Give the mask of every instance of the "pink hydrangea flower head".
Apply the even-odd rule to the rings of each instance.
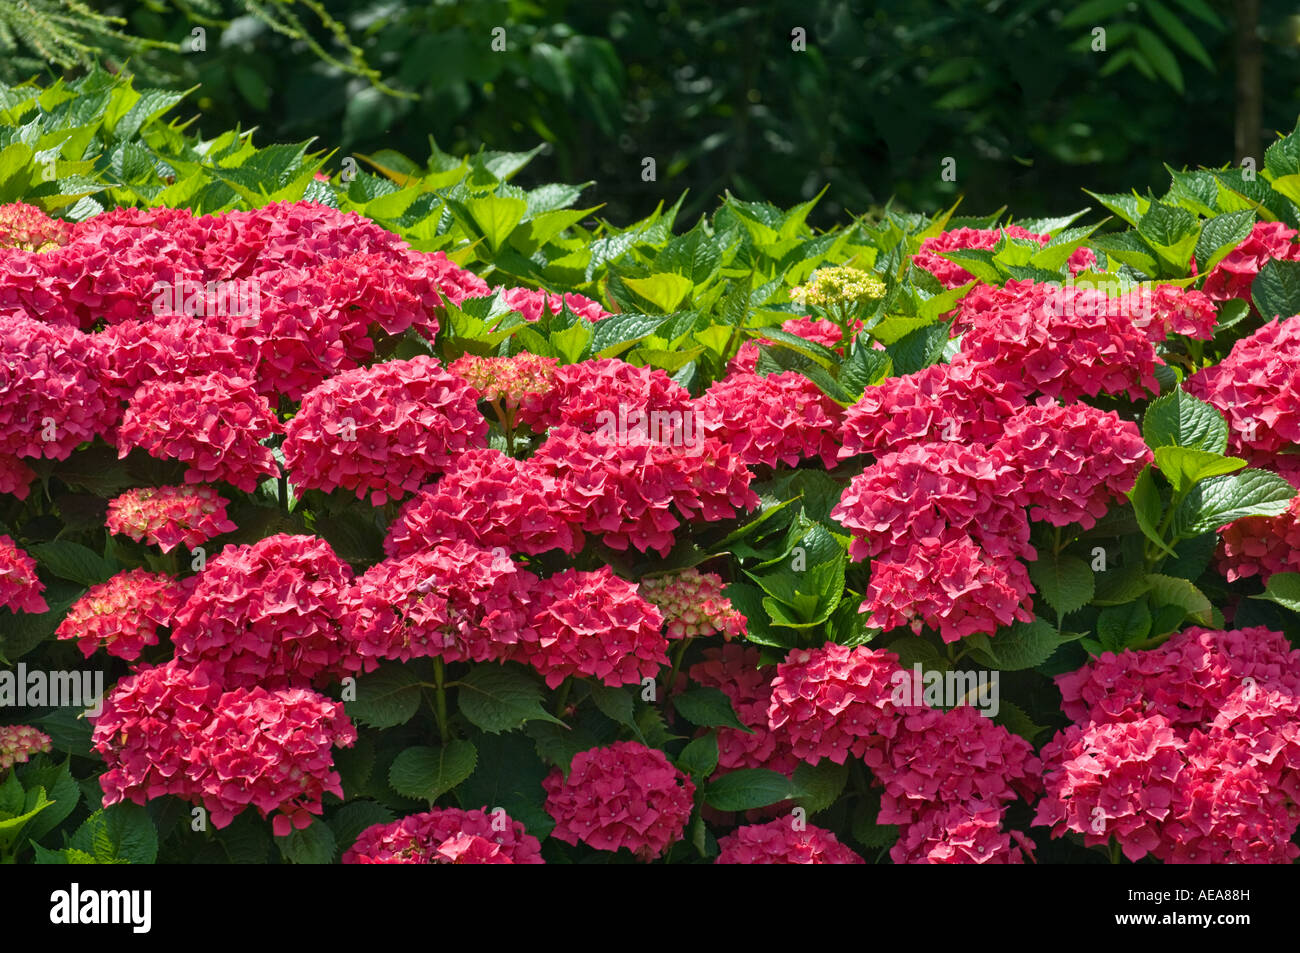
[[[71,328],[48,324],[24,316],[0,314],[0,456],[66,460],[80,444],[110,434],[120,412],[117,403],[103,388],[106,357],[90,336]]]
[[[541,289],[519,288],[500,288],[501,299],[512,311],[518,311],[529,322],[539,321],[543,314],[559,315],[566,306],[573,313],[594,323],[610,316],[598,302],[576,293],[557,294]]]
[[[187,601],[176,612],[171,633],[177,657],[187,664],[210,663],[225,686],[305,687],[359,671],[361,660],[343,636],[342,621],[348,614],[352,572],[323,539],[276,534],[249,545],[231,545],[207,563]]]
[[[636,426],[634,415],[641,414],[642,426],[648,428],[650,414],[663,414],[666,421],[676,420],[674,427],[683,426],[681,414],[691,408],[690,393],[674,381],[661,369],[635,366],[614,358],[590,360],[555,368],[551,388],[541,393],[526,393],[521,400],[519,414],[521,421],[538,433],[562,423],[570,424],[581,430],[592,431],[612,424],[616,429],[627,430]]]
[[[400,863],[405,864],[454,863],[491,863],[544,864],[538,839],[527,834],[523,823],[511,819],[500,807],[490,812],[485,808],[467,811],[456,808],[435,808],[427,812],[411,815],[389,823],[374,825],[364,830],[342,857],[343,864]]]
[[[1300,441],[1300,321],[1285,320],[1268,323],[1235,343],[1227,357],[1217,364],[1201,370],[1187,378],[1183,387],[1189,394],[1211,404],[1223,413],[1229,424],[1230,452],[1277,453]]]
[[[903,555],[914,545],[951,538],[953,531],[960,530],[969,534],[986,554],[995,558],[1036,558],[1028,542],[1029,526],[1022,508],[1017,503],[1023,475],[981,446],[969,447],[955,441],[909,445],[900,451],[886,454],[853,479],[830,515],[855,534],[849,551],[855,560],[884,554]]]
[[[1238,298],[1250,301],[1254,279],[1264,264],[1271,260],[1295,260],[1300,257],[1300,246],[1293,241],[1297,232],[1280,222],[1257,222],[1249,235],[1224,257],[1206,277],[1203,290],[1206,295],[1215,300]],[[1265,315],[1265,318],[1273,318],[1277,315]],[[1286,319],[1292,315],[1280,315]]]
[[[551,836],[575,846],[580,841],[596,849],[610,851],[627,849],[643,861],[652,860],[681,838],[692,811],[694,784],[659,751],[630,740],[578,753],[573,757],[567,779],[557,767],[542,783],[547,795],[545,809],[557,822]]]
[[[238,527],[226,517],[229,501],[210,486],[201,485],[136,488],[126,492],[108,501],[106,526],[113,533],[126,535],[138,542],[145,541],[159,546],[165,554],[178,546],[192,549],[217,536],[233,531]]]
[[[789,818],[779,818],[768,823],[743,826],[719,839],[720,853],[714,864],[865,864],[862,858],[839,841],[832,832],[810,825],[796,831]]]
[[[982,365],[993,377],[1018,379],[1030,389],[1069,402],[1084,396],[1125,394],[1133,400],[1143,400],[1160,389],[1154,373],[1158,359],[1152,342],[1125,309],[1113,307],[1103,294],[1082,295],[1064,293],[1059,286],[1021,281],[986,303],[992,306],[973,312],[964,308],[960,320],[966,324],[959,351],[952,363]]]
[[[537,581],[501,551],[493,552],[459,541],[442,543],[400,559],[389,559],[375,565],[357,580],[345,626],[347,641],[371,668],[374,659],[405,660],[420,657],[440,657],[446,662],[504,660],[511,658],[528,634],[530,600]]]
[[[1083,835],[1086,847],[1105,844],[1115,836],[1127,858],[1135,862],[1158,848],[1161,841],[1160,832],[1177,797],[1185,765],[1181,752],[1183,743],[1164,716],[1154,715],[1132,721],[1069,726],[1043,747],[1046,793],[1038,804],[1034,823],[1052,827],[1052,837],[1059,837],[1069,830]]]
[[[37,474],[25,463],[20,459],[16,457],[0,454],[0,495],[11,495],[21,501],[28,497],[32,482],[37,478]]]
[[[977,249],[992,250],[1003,238],[1004,231],[1007,238],[1036,241],[1040,245],[1045,245],[1050,240],[1049,236],[1030,232],[1018,226],[1008,225],[1003,228],[981,229],[964,227],[953,229],[925,239],[912,259],[913,265],[931,272],[947,289],[956,288],[974,279],[972,275],[955,262],[942,257],[942,253],[965,249]],[[1079,257],[1080,265],[1085,261],[1084,255]]]
[[[663,618],[658,608],[640,596],[635,585],[614,575],[608,566],[592,573],[570,569],[540,581],[534,595],[528,633],[520,646],[518,658],[542,673],[549,688],[555,688],[570,675],[589,676],[611,686],[634,684],[656,676],[661,666],[668,664],[668,642],[661,632]]]
[[[529,460],[516,460],[495,449],[470,449],[458,456],[438,483],[423,490],[403,504],[397,518],[389,526],[384,545],[389,556],[410,556],[442,541],[461,540],[487,548],[501,547],[512,553],[536,555],[556,548],[571,555],[582,549],[584,510],[569,503],[560,477]]]
[[[223,694],[206,666],[190,667],[175,659],[157,667],[143,666],[137,673],[121,679],[105,698],[101,714],[93,720],[92,745],[109,767],[100,777],[104,807],[126,800],[142,805],[153,798],[170,794],[191,801],[195,789],[186,772],[194,763],[196,748],[201,748],[202,732]]]
[[[792,371],[762,377],[755,373],[732,374],[712,385],[694,404],[693,411],[703,432],[717,437],[729,444],[747,466],[787,464],[795,467],[804,458],[820,457],[827,468],[833,468],[839,448],[837,435],[844,410],[805,376]]]
[[[61,220],[52,218],[34,206],[19,202],[0,205],[0,248],[16,248],[33,252],[42,252],[66,244],[70,239],[71,226]]]
[[[1025,566],[1016,558],[989,555],[965,532],[949,531],[901,549],[891,549],[873,560],[862,610],[870,614],[866,624],[887,631],[906,624],[918,635],[926,625],[939,633],[945,642],[954,642],[976,633],[990,634],[1017,621],[1032,622],[1032,586]]]
[[[630,432],[625,439],[607,439],[605,434],[584,433],[567,424],[553,428],[532,461],[560,485],[563,505],[583,514],[582,530],[599,535],[607,546],[620,550],[656,551],[666,556],[674,544],[673,532],[684,521],[729,519],[758,505],[758,495],[748,486],[754,477],[727,445],[697,432],[688,445],[658,442]]]
[[[39,614],[48,611],[49,607],[41,594],[46,586],[38,579],[35,560],[17,546],[12,538],[6,535],[0,535],[0,607],[6,607],[12,611]]]
[[[916,443],[944,442],[989,443],[1000,437],[1004,424],[1025,402],[1024,388],[1015,378],[994,376],[977,365],[936,364],[912,374],[889,378],[865,389],[862,397],[843,414],[841,460],[864,452],[880,456]]]
[[[1004,832],[1002,828],[1002,811],[994,807],[965,804],[937,804],[922,813],[917,821],[907,825],[901,830],[899,839],[889,852],[894,864],[1023,864],[1028,841],[1018,832]]]
[[[1016,499],[1021,505],[1030,507],[1030,519],[1060,526],[1077,523],[1087,530],[1132,488],[1141,470],[1154,459],[1135,423],[1120,418],[1113,410],[1104,412],[1084,404],[1062,406],[1046,402],[1023,408],[1005,422],[1004,434],[993,446],[1023,477]]]
[[[148,382],[140,387],[132,397],[121,426],[118,441],[119,457],[125,457],[132,447],[139,447],[155,458],[180,460],[186,464],[185,483],[210,483],[223,480],[245,492],[253,492],[260,479],[280,473],[272,451],[260,442],[281,429],[265,397],[258,394],[251,381],[213,372],[173,383]]]
[[[32,754],[49,753],[52,749],[52,738],[33,727],[24,725],[0,725],[0,774],[4,773],[15,764],[27,762]]]
[[[525,352],[511,357],[483,357],[467,354],[448,365],[448,371],[464,380],[478,392],[481,398],[490,402],[501,401],[507,411],[516,410],[527,394],[545,395],[551,387],[559,359],[530,354]]]
[[[283,448],[286,464],[296,486],[330,491],[340,488],[353,491],[359,500],[368,496],[375,507],[414,492],[432,476],[444,471],[460,452],[485,445],[489,425],[477,408],[477,393],[460,379],[444,370],[435,358],[422,356],[408,360],[387,362],[337,375],[307,394],[296,417],[288,424]]]
[[[54,633],[58,639],[75,639],[83,655],[89,659],[100,646],[110,655],[130,661],[137,660],[145,646],[158,644],[160,628],[167,627],[186,596],[186,588],[171,577],[141,569],[133,569],[115,575],[105,582],[91,587],[71,608]]]
[[[1287,510],[1277,516],[1269,517],[1258,516],[1241,518],[1221,528],[1217,558],[1219,568],[1229,582],[1256,576],[1265,584],[1272,575],[1279,572],[1300,572],[1300,495],[1289,502]]]
[[[1002,806],[1020,796],[1028,799],[1041,788],[1041,765],[1028,742],[997,724],[970,705],[960,705],[947,711],[926,708],[908,713],[882,764],[874,769],[875,776],[885,784],[877,823],[907,825],[917,822],[936,805],[965,805],[973,815],[980,806]]]
[[[257,362],[256,349],[250,341],[233,337],[201,318],[186,316],[169,316],[159,320],[127,320],[107,327],[92,338],[107,354],[107,367],[103,378],[105,387],[119,400],[129,400],[140,385],[149,382],[182,382],[188,378],[217,371],[229,377],[250,377]]]
[[[793,649],[779,666],[772,684],[768,716],[770,729],[786,737],[796,756],[814,765],[826,756],[839,765],[851,756],[864,758],[870,766],[880,764],[883,748],[898,730],[900,708],[894,701],[899,669],[896,654],[859,646],[852,649],[829,642],[821,649]]]
[[[643,578],[638,586],[641,596],[658,607],[665,618],[667,638],[674,639],[713,635],[721,632],[726,640],[746,634],[747,619],[733,608],[730,601],[724,594],[724,583],[718,575],[689,568],[661,575]]]
[[[273,834],[286,837],[293,829],[304,829],[323,811],[322,798],[326,793],[343,797],[340,775],[333,768],[333,747],[351,747],[357,735],[341,704],[307,689],[268,690],[257,686],[224,692],[196,741],[196,758],[187,769],[187,778],[210,814],[215,828],[222,829],[251,804],[263,818],[273,813]]]

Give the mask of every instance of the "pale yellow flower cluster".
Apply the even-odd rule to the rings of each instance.
[[[816,270],[807,284],[793,288],[791,292],[792,299],[823,308],[880,299],[886,294],[886,286],[881,280],[869,272],[848,266],[835,266]]]

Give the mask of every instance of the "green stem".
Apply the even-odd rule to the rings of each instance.
[[[693,640],[693,636],[684,639],[680,642],[675,654],[670,671],[669,679],[665,688],[665,696],[666,700],[671,697],[672,690],[675,685],[677,675],[687,649]]]
[[[564,679],[557,692],[556,701],[555,716],[562,719],[567,701],[572,687],[573,679],[571,676]]]
[[[1120,864],[1120,846],[1118,840],[1112,837],[1109,849],[1110,864]]]
[[[439,734],[442,744],[446,745],[450,739],[447,722],[446,691],[444,661],[439,657],[434,659],[435,679],[435,713],[438,725]]]

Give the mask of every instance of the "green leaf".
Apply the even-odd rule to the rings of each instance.
[[[128,802],[121,802],[91,814],[72,837],[68,846],[92,856],[97,863],[106,864],[113,863],[152,864],[156,859],[158,847],[157,831],[145,808]]]
[[[1055,555],[1046,552],[1041,554],[1038,560],[1030,564],[1030,575],[1038,591],[1060,618],[1088,604],[1094,596],[1095,584],[1093,572],[1087,563],[1077,557],[1065,555]]]
[[[591,697],[593,702],[600,711],[616,723],[636,729],[634,718],[634,698],[625,688],[608,686],[594,681],[591,686]]]
[[[945,323],[939,323],[915,330],[887,348],[893,362],[894,375],[901,376],[913,373],[938,362],[949,339],[949,326]]]
[[[1133,508],[1138,525],[1144,535],[1169,556],[1175,555],[1173,549],[1162,539],[1159,529],[1164,510],[1159,490],[1156,485],[1152,465],[1147,465],[1140,473],[1133,488],[1127,494]]]
[[[709,687],[694,688],[673,698],[673,704],[678,713],[692,723],[702,727],[729,727],[752,733],[752,729],[744,725],[737,716],[728,697],[718,689]]]
[[[1181,95],[1184,90],[1183,76],[1175,56],[1157,35],[1144,27],[1138,26],[1133,29],[1138,49],[1152,69],[1176,91]]]
[[[1212,625],[1212,608],[1209,599],[1193,584],[1185,579],[1155,573],[1147,574],[1147,579],[1151,584],[1148,597],[1155,607],[1176,606],[1183,610],[1185,616],[1202,625]]]
[[[1295,612],[1300,612],[1300,573],[1294,572],[1280,572],[1272,574],[1269,578],[1264,593],[1249,596],[1253,599],[1268,600],[1276,603]]]
[[[1246,466],[1246,460],[1194,448],[1175,446],[1159,446],[1154,451],[1156,465],[1170,482],[1178,494],[1184,493],[1200,480],[1210,477],[1234,472]]]
[[[456,798],[463,809],[483,809],[490,815],[498,808],[503,808],[512,820],[522,823],[531,835],[545,839],[555,824],[544,809],[546,795],[541,783],[551,770],[538,755],[531,739],[522,733],[500,735],[483,735],[474,739],[479,751],[478,766],[472,775],[456,789]],[[529,729],[555,728],[535,721]]]
[[[372,800],[357,800],[344,805],[328,820],[340,853],[346,852],[364,830],[374,825],[390,823],[395,819],[394,813],[388,808]]]
[[[879,350],[867,346],[859,339],[855,344],[849,357],[841,366],[839,380],[856,399],[861,397],[867,387],[872,386],[891,376],[893,371],[892,359],[887,351]]]
[[[549,337],[549,341],[563,363],[576,363],[580,360],[582,355],[593,335],[592,327],[584,321],[580,321],[565,330],[552,332]]]
[[[1127,646],[1146,638],[1151,631],[1152,617],[1145,598],[1128,604],[1104,608],[1099,614],[1096,624],[1097,635],[1103,647],[1109,651],[1118,652]]]
[[[1251,211],[1243,210],[1218,215],[1206,221],[1202,228],[1197,244],[1196,253],[1200,273],[1204,274],[1213,268],[1244,239],[1249,235],[1256,220],[1255,214]]]
[[[1295,488],[1284,478],[1272,472],[1255,469],[1246,469],[1237,473],[1209,478],[1195,485],[1179,505],[1173,517],[1174,538],[1183,538],[1211,531],[1246,516],[1275,516],[1285,511],[1289,502],[1296,494]]]
[[[676,766],[693,777],[698,784],[708,778],[716,769],[719,757],[719,753],[716,732],[711,731],[689,742],[676,759]]]
[[[740,769],[725,774],[711,782],[705,790],[704,799],[713,808],[723,811],[743,811],[764,807],[800,796],[803,792],[788,778],[774,771],[766,769]]]
[[[1047,661],[1059,646],[1080,636],[1069,633],[1059,633],[1055,627],[1039,618],[1030,623],[1016,622],[1011,627],[999,630],[997,634],[990,638],[988,648],[972,651],[972,657],[987,667],[1003,671],[1015,671],[1033,668]]]
[[[527,721],[540,720],[564,724],[542,708],[541,701],[543,694],[540,684],[519,667],[507,667],[491,664],[483,664],[474,667],[459,683],[459,705],[461,713],[473,724],[490,734],[513,730]]]
[[[403,724],[411,719],[419,708],[421,697],[421,688],[418,678],[408,669],[397,663],[386,663],[374,672],[357,679],[357,700],[344,703],[345,710],[349,716],[374,728],[387,728]]]
[[[804,792],[798,799],[799,806],[803,807],[810,817],[832,806],[840,796],[846,785],[849,774],[849,764],[837,764],[828,758],[820,760],[816,767],[803,761],[796,768],[793,781]]]
[[[1261,268],[1251,286],[1252,301],[1260,314],[1267,320],[1275,318],[1287,319],[1300,313],[1300,261],[1270,259]]]
[[[311,824],[306,828],[293,830],[283,838],[276,838],[276,842],[282,854],[287,861],[294,864],[306,864],[323,865],[332,863],[336,855],[337,847],[334,833],[328,825],[318,818],[313,818]]]
[[[390,766],[389,781],[394,790],[403,796],[432,803],[437,797],[454,788],[474,772],[478,752],[472,742],[452,739],[445,746],[408,748],[400,753]]]
[[[65,540],[58,540],[50,542],[37,544],[29,548],[29,552],[43,568],[55,575],[89,587],[108,580],[117,570],[116,565],[83,545]]]
[[[474,222],[482,232],[494,252],[498,250],[522,219],[527,210],[527,203],[524,199],[494,195],[469,198],[464,204]]]
[[[642,278],[622,278],[623,283],[633,290],[637,295],[659,308],[665,314],[674,312],[694,287],[692,280],[672,272],[665,272]]]
[[[22,778],[24,786],[28,788],[39,787],[45,790],[50,801],[48,808],[42,810],[39,816],[31,820],[23,834],[32,841],[38,840],[54,829],[69,816],[79,803],[81,796],[80,788],[70,772],[70,759],[66,759],[58,766],[47,763],[39,765],[34,762],[25,767]]]
[[[1145,442],[1151,449],[1169,445],[1185,447],[1221,454],[1227,448],[1228,424],[1222,414],[1211,405],[1195,398],[1178,389],[1153,401],[1148,407],[1143,417],[1142,431]]]

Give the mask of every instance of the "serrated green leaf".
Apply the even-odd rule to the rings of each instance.
[[[542,688],[536,680],[521,669],[481,663],[460,680],[458,696],[460,711],[470,722],[484,731],[494,733],[513,730],[527,721],[540,720],[564,724],[541,707]]]
[[[477,750],[471,742],[462,740],[451,740],[445,746],[408,748],[400,753],[390,766],[389,781],[395,791],[405,797],[431,802],[444,793],[454,788],[473,773],[477,759]]]

